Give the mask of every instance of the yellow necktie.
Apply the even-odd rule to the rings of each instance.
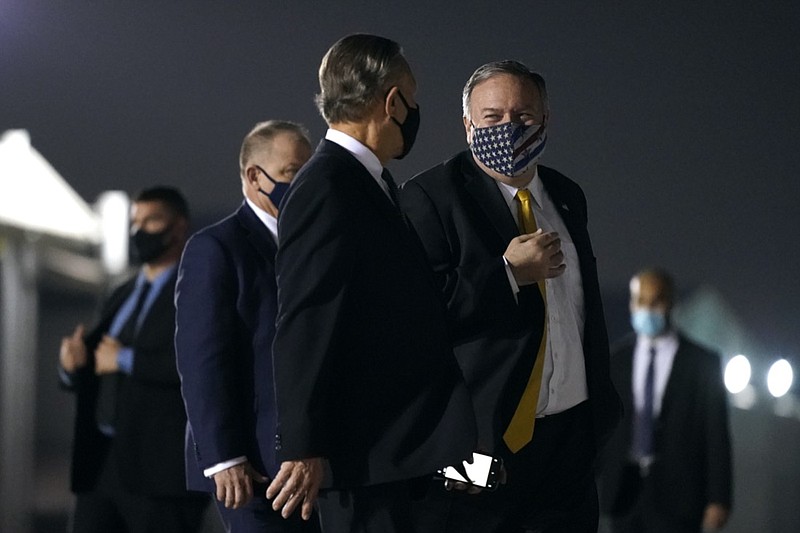
[[[545,285],[545,280],[540,280],[538,285],[545,306],[543,332],[535,363],[527,384],[514,414],[503,436],[505,443],[513,453],[517,452],[532,440],[536,418],[536,410],[541,387],[547,337],[547,303]],[[530,192],[526,189],[519,189],[515,197],[519,204],[518,209],[520,230],[524,233],[532,233],[538,230],[531,203],[532,199]]]

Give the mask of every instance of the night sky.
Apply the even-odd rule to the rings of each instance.
[[[490,60],[518,59],[545,75],[550,93],[552,116],[548,147],[542,161],[580,182],[587,196],[592,235],[610,320],[625,320],[624,298],[629,276],[643,265],[661,265],[672,271],[685,295],[701,285],[716,289],[769,355],[800,359],[797,326],[800,315],[800,208],[800,102],[800,3],[787,1],[745,2],[584,1],[392,2],[121,1],[117,2],[0,0],[0,129],[27,128],[35,146],[89,203],[106,189],[135,190],[156,183],[176,184],[187,194],[198,221],[208,222],[233,210],[241,200],[237,159],[241,139],[255,122],[273,117],[306,123],[316,143],[326,129],[313,104],[318,64],[330,44],[350,32],[378,33],[401,42],[418,80],[422,125],[414,151],[404,161],[391,164],[394,175],[403,180],[465,148],[460,107],[460,90],[473,69]]]

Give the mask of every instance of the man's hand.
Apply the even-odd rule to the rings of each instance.
[[[229,509],[238,509],[247,505],[253,497],[253,480],[259,483],[266,483],[268,478],[255,470],[249,462],[244,462],[216,473],[212,476],[216,486],[216,496],[218,501],[223,502],[225,507]]]
[[[62,367],[66,372],[71,373],[87,364],[87,351],[83,340],[84,332],[84,325],[78,324],[71,336],[62,337],[59,356],[59,360]]]
[[[553,232],[544,233],[540,228],[534,233],[521,235],[511,240],[504,254],[505,258],[511,266],[511,270],[518,285],[522,286],[532,284],[542,280],[559,276],[565,271],[566,266],[561,248],[561,241],[557,233]]]
[[[305,521],[310,519],[317,496],[324,474],[323,458],[309,458],[295,461],[283,461],[279,471],[267,489],[266,494],[267,499],[273,500],[272,507],[275,511],[280,511],[283,518],[289,518],[298,505],[302,505],[301,516]]]
[[[705,510],[703,520],[703,530],[714,531],[721,529],[727,522],[729,515],[729,510],[723,505],[715,503],[710,503]]]
[[[110,374],[119,371],[117,356],[119,351],[122,346],[118,340],[108,335],[105,335],[95,350],[95,372],[97,375]]]

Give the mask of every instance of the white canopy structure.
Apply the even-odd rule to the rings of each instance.
[[[63,178],[30,143],[29,134],[24,130],[8,130],[0,139],[0,225],[15,227],[34,232],[99,245],[102,237],[100,219],[90,206],[71,188]]]
[[[23,130],[9,130],[0,137],[0,296],[0,430],[0,531],[27,532],[31,530],[35,438],[38,306],[38,286],[41,271],[59,274],[58,279],[78,281],[84,287],[96,287],[127,269],[128,197],[122,192],[110,192],[102,194],[94,209],[79,196],[62,177],[31,144],[29,134]]]

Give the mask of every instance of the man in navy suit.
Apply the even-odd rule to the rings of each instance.
[[[275,341],[275,364],[282,466],[267,492],[275,507],[289,517],[297,507],[308,517],[327,464],[331,475],[318,503],[324,531],[392,533],[413,531],[409,513],[417,479],[429,476],[441,467],[466,459],[474,446],[474,416],[466,388],[447,339],[443,305],[415,234],[407,225],[397,206],[395,182],[384,167],[391,159],[403,157],[412,147],[419,122],[415,80],[398,44],[379,36],[358,34],[345,37],[331,47],[320,65],[318,106],[329,127],[325,139],[294,182],[280,213],[279,227],[280,244],[276,263],[279,311]]]
[[[648,269],[635,274],[630,283],[631,322],[636,334],[624,338],[612,353],[611,364],[612,377],[620,391],[625,409],[625,418],[604,449],[599,480],[601,510],[610,518],[612,530],[616,533],[695,533],[718,530],[727,523],[732,504],[732,472],[727,400],[719,356],[693,342],[675,330],[670,319],[674,298],[674,287],[671,277],[662,270]]]
[[[202,495],[187,493],[184,480],[183,437],[186,417],[181,398],[173,341],[175,313],[173,302],[177,265],[188,231],[188,209],[185,199],[177,190],[169,187],[154,187],[143,191],[136,197],[131,210],[132,244],[143,264],[137,275],[114,291],[105,303],[98,324],[85,334],[82,325],[62,341],[60,355],[60,375],[63,386],[77,395],[77,406],[72,463],[72,489],[77,495],[71,530],[75,533],[125,532],[130,533],[190,533],[196,531],[208,502]]]
[[[193,235],[186,245],[180,265],[175,297],[177,311],[176,352],[188,422],[186,436],[187,485],[190,489],[215,493],[220,516],[229,532],[312,532],[318,530],[316,524],[295,518],[287,521],[271,508],[264,496],[265,484],[277,471],[275,434],[277,418],[273,380],[272,344],[275,331],[277,296],[274,261],[277,245],[277,222],[278,206],[292,179],[312,153],[305,128],[293,123],[273,120],[257,124],[243,140],[240,155],[240,174],[244,201],[235,213]]]
[[[419,235],[447,306],[453,348],[475,402],[481,449],[504,460],[507,482],[492,492],[445,491],[440,484],[433,485],[423,506],[430,514],[419,531],[444,532],[596,532],[598,515],[593,469],[596,449],[618,420],[621,405],[609,377],[609,350],[594,256],[587,227],[587,203],[580,186],[553,169],[537,164],[546,144],[549,109],[544,78],[517,61],[496,61],[477,68],[463,89],[463,123],[469,148],[405,183],[401,196],[406,214]]]

